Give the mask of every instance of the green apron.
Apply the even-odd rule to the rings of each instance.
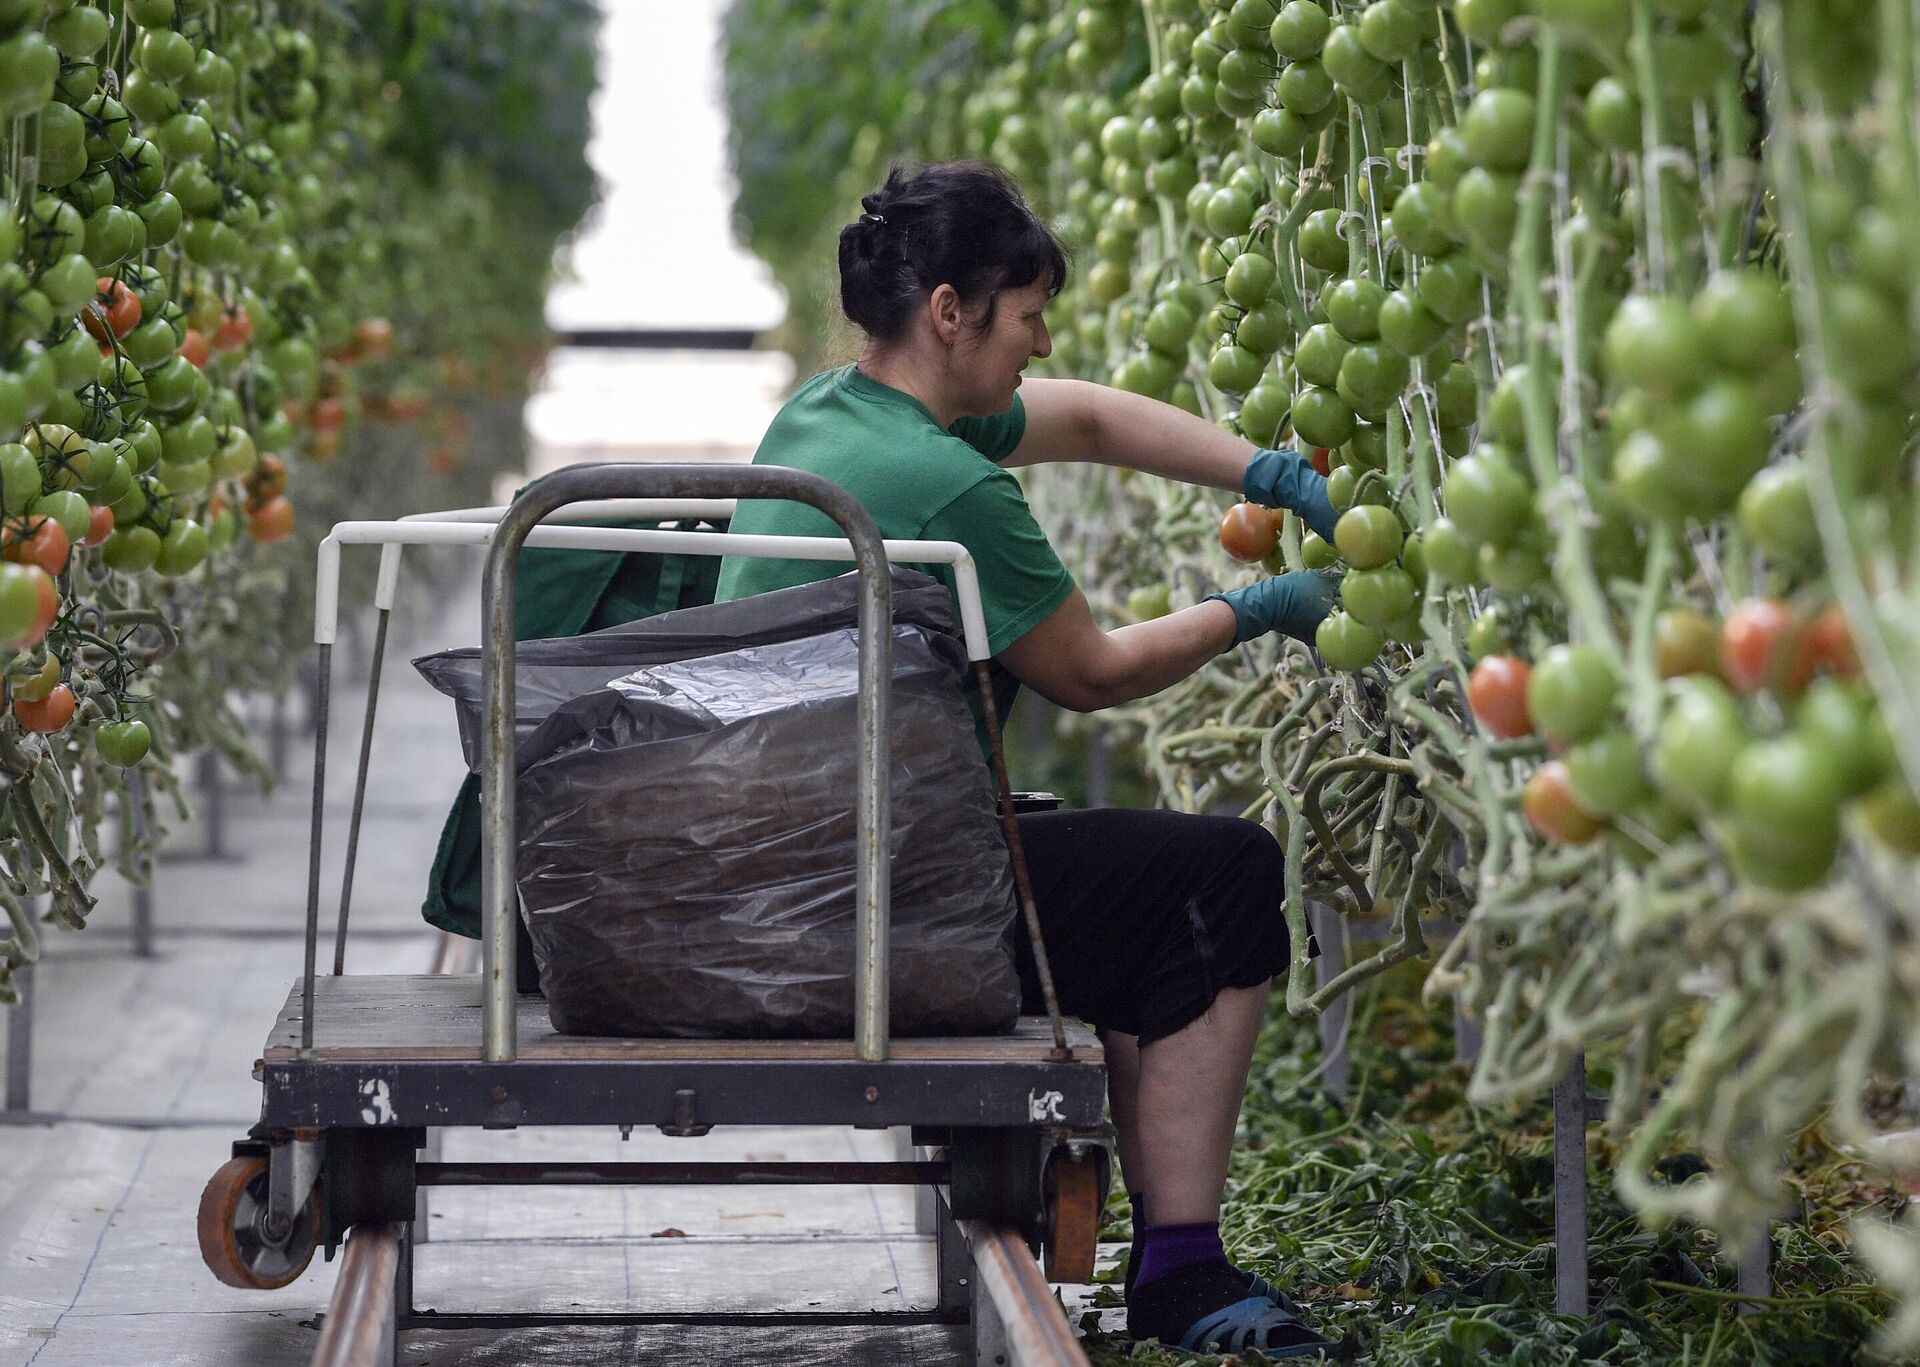
[[[515,581],[515,621],[516,641],[577,635],[679,609],[710,604],[714,599],[721,557],[524,548],[517,559]],[[479,775],[469,774],[462,784],[441,833],[422,910],[425,920],[439,929],[478,939],[481,927],[480,901],[482,841]],[[671,523],[678,530],[700,530],[698,521]],[[611,525],[640,528],[669,524],[620,523]]]

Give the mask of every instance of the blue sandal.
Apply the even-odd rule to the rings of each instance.
[[[1251,1296],[1199,1319],[1175,1345],[1186,1352],[1241,1354],[1257,1350],[1271,1360],[1322,1357],[1331,1344],[1307,1327],[1294,1312],[1262,1296]],[[1277,1333],[1284,1340],[1278,1344],[1271,1341]]]
[[[1190,1266],[1134,1287],[1128,1298],[1128,1330],[1135,1339],[1151,1339],[1190,1352],[1241,1354],[1256,1350],[1273,1359],[1320,1357],[1333,1345],[1307,1325],[1298,1307],[1276,1290],[1269,1295],[1248,1294],[1249,1274],[1222,1260]]]

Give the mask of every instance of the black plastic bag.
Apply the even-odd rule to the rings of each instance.
[[[537,670],[607,670],[606,658],[633,649],[701,652],[622,674],[559,702],[553,674],[519,697],[518,876],[520,899],[555,1028],[565,1033],[685,1037],[848,1037],[852,1029],[856,657],[855,584],[850,576],[751,599],[674,613],[576,639],[522,644]],[[891,707],[891,1030],[896,1035],[981,1034],[1011,1029],[1020,999],[1009,934],[1015,911],[1010,865],[960,683],[965,661],[947,592],[930,578],[897,570]],[[730,632],[776,638],[717,654],[709,649]],[[593,647],[606,653],[591,666],[549,647]],[[435,686],[462,673],[420,664]],[[798,621],[817,629],[797,639],[776,639]],[[820,632],[817,622],[839,616],[850,625]]]

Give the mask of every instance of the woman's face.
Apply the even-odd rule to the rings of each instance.
[[[993,416],[1008,411],[1024,370],[1031,359],[1048,357],[1053,349],[1043,313],[1049,297],[1044,283],[1038,282],[1025,287],[999,292],[992,322],[982,331],[964,334],[954,353],[954,369],[960,385],[963,416]]]

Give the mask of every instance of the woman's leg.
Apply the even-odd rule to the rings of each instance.
[[[1266,1014],[1269,984],[1251,987],[1222,989],[1207,1012],[1176,1032],[1138,1049],[1136,1107],[1130,1125],[1116,1109],[1115,1122],[1121,1133],[1122,1164],[1132,1190],[1149,1193],[1154,1226],[1216,1222],[1253,1048]]]
[[[1102,1043],[1108,1075],[1109,1105],[1118,1139],[1118,1161],[1128,1192],[1137,1194],[1145,1189],[1145,1164],[1139,1151],[1137,1122],[1140,1079],[1140,1054],[1137,1036],[1116,1030],[1103,1030],[1098,1033]]]

